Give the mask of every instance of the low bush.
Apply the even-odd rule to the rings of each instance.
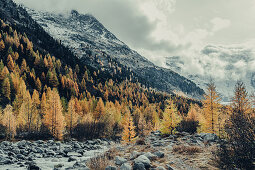
[[[187,132],[191,134],[192,134],[196,133],[199,126],[199,122],[194,120],[182,120],[178,125],[176,128],[177,131],[182,132]]]

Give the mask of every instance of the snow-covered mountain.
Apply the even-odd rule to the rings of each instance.
[[[135,51],[131,49],[103,26],[96,18],[89,14],[80,14],[74,10],[70,13],[62,14],[56,14],[26,9],[35,21],[36,21],[53,37],[61,42],[65,46],[70,48],[77,56],[85,62],[88,62],[96,68],[98,63],[107,67],[109,65],[103,56],[107,55],[114,59],[144,80],[144,84],[148,87],[151,87],[162,91],[173,92],[191,97],[199,98],[203,95],[204,91],[191,81],[184,77],[169,69],[158,67]],[[99,62],[94,62],[96,60]]]
[[[239,45],[237,46],[222,46],[208,45],[201,50],[200,54],[193,56],[174,56],[166,58],[166,63],[168,67],[180,74],[187,77],[192,80],[198,85],[205,90],[206,89],[206,85],[212,78],[215,83],[217,88],[217,91],[221,94],[222,98],[225,102],[230,101],[234,94],[233,93],[234,88],[237,81],[240,80],[244,82],[248,91],[253,94],[255,86],[255,56],[253,50],[250,48]]]

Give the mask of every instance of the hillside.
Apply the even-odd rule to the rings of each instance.
[[[97,68],[99,64],[92,61],[98,60],[101,61],[106,69],[109,67],[109,64],[102,56],[106,54],[112,59],[118,61],[121,65],[126,67],[135,74],[146,87],[151,87],[161,91],[165,91],[169,93],[177,93],[186,95],[189,97],[200,99],[205,92],[196,86],[193,82],[168,69],[163,68],[156,66],[151,62],[130,48],[109,31],[93,16],[89,14],[80,14],[74,10],[66,14],[55,14],[27,9],[29,14],[53,37],[58,40],[64,45],[69,48],[81,59],[85,62]]]

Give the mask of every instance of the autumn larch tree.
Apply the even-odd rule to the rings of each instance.
[[[123,127],[122,138],[123,142],[128,143],[133,143],[135,140],[136,133],[135,132],[135,127],[133,123],[133,119],[131,115],[129,114],[131,113],[126,113],[126,115],[124,117]]]
[[[69,101],[68,106],[68,111],[66,115],[65,116],[66,124],[67,128],[69,131],[70,136],[72,136],[73,128],[78,124],[78,120],[79,116],[75,108],[75,99],[73,98]]]
[[[5,49],[5,45],[2,39],[0,42],[0,51],[3,51]]]
[[[32,97],[32,105],[31,109],[34,119],[34,128],[36,131],[37,132],[39,131],[42,123],[41,119],[40,108],[40,103],[39,94],[37,90],[34,90]]]
[[[174,101],[168,101],[168,104],[163,114],[163,118],[161,124],[162,128],[161,126],[161,133],[164,134],[173,134],[173,132],[175,128],[181,120],[181,116],[179,115],[176,107],[173,102]]]
[[[16,134],[16,118],[13,113],[13,109],[11,105],[7,105],[3,112],[3,117],[2,122],[3,126],[7,127],[6,128],[7,138],[9,139],[13,139]]]
[[[18,118],[19,124],[20,125],[24,128],[29,132],[33,131],[32,130],[33,125],[34,121],[34,117],[31,107],[32,109],[32,103],[31,96],[28,90],[27,90],[24,95],[22,101],[21,107],[19,109],[19,114]]]
[[[7,58],[7,65],[9,70],[12,71],[13,71],[15,66],[12,58],[10,54],[9,54]]]
[[[215,133],[217,129],[216,130],[218,123],[218,117],[220,106],[220,98],[216,91],[216,87],[214,83],[214,82],[211,81],[207,86],[207,91],[205,95],[204,96],[205,99],[202,101],[203,105],[203,108],[205,116],[207,131],[207,132],[211,133]]]
[[[144,137],[148,135],[151,129],[151,127],[149,127],[145,120],[143,113],[142,112],[139,116],[138,127],[138,132],[141,137]]]
[[[57,139],[61,140],[62,138],[65,125],[64,121],[64,117],[62,111],[62,106],[59,94],[58,93],[57,89],[50,90],[52,89],[48,88],[47,93],[47,110],[43,118],[43,122],[45,125],[50,131],[53,136]]]
[[[97,107],[96,105],[94,116],[95,114],[95,119],[98,119],[96,120],[100,119],[101,116],[105,114],[105,109],[104,104],[102,98],[99,98],[99,99],[97,103]]]
[[[251,104],[248,97],[248,91],[247,93],[244,83],[240,81],[238,81],[235,87],[235,96],[233,97],[231,107],[232,105],[233,112],[243,114],[247,114],[251,112]]]
[[[7,98],[9,101],[10,99],[11,91],[10,82],[8,77],[6,77],[3,82],[2,85],[2,93],[6,99]]]

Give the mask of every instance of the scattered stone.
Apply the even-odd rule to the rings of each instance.
[[[167,170],[175,170],[169,165],[165,165],[167,166]]]
[[[132,170],[132,168],[130,164],[126,163],[125,163],[121,165],[120,170]]]
[[[133,170],[146,170],[145,167],[145,165],[144,164],[140,162],[136,162],[135,164],[134,162]]]
[[[143,155],[145,156],[152,161],[153,160],[155,160],[157,156],[156,155],[151,153],[152,152],[148,152]]]
[[[41,170],[34,162],[31,162],[29,163],[28,164],[27,170]]]
[[[155,154],[157,157],[162,158],[164,157],[164,152],[160,151],[155,152],[152,154]]]
[[[122,165],[122,164],[127,162],[128,161],[124,158],[117,156],[115,158],[115,164],[118,165]]]
[[[76,158],[72,157],[69,157],[68,162],[76,161]]]
[[[151,164],[150,166],[151,161],[145,156],[143,155],[141,155],[133,161],[135,161],[135,165],[137,163],[142,163],[145,167],[146,168],[150,168]]]
[[[160,166],[159,167],[158,166],[156,170],[166,170],[164,167]]]
[[[114,166],[108,166],[104,169],[107,170],[116,170],[118,169]]]
[[[141,153],[136,151],[133,151],[130,156],[131,161],[132,160],[136,158],[141,155]]]

